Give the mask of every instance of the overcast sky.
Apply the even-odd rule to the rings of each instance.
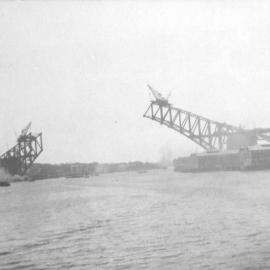
[[[158,161],[163,153],[171,152],[174,157],[200,151],[200,147],[174,131],[142,117],[149,103],[149,94],[145,84],[150,84],[165,94],[172,90],[171,102],[176,106],[216,120],[236,125],[240,124],[248,128],[259,127],[270,127],[270,2],[264,1],[208,1],[31,1],[4,1],[0,3],[0,104],[0,152],[4,151],[15,143],[15,136],[28,122],[32,121],[32,131],[43,131],[44,141],[44,152],[38,162],[112,162],[136,160],[149,161]]]

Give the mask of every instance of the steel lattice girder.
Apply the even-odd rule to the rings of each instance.
[[[12,174],[17,174],[22,175],[29,169],[36,159],[41,153],[43,149],[42,133],[34,135],[30,133],[24,136],[20,136],[16,145],[6,152],[0,156],[1,164],[4,167]]]
[[[154,101],[153,100],[144,115],[144,117],[157,121],[161,124],[165,125],[187,137],[205,149],[209,151],[226,149],[227,140],[229,134],[238,132],[243,130],[239,128],[225,123],[217,122],[195,114],[181,109],[175,108],[170,105],[164,106]]]

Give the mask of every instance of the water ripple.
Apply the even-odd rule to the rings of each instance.
[[[1,219],[0,224],[0,269],[120,269],[265,269],[270,268],[270,257],[268,251],[270,247],[270,198],[267,192],[270,188],[269,172],[244,174],[234,173],[219,173],[190,175],[164,171],[159,174],[150,172],[139,178],[135,173],[107,175],[96,177],[89,181],[85,179],[55,180],[46,180],[27,185],[17,183],[1,191],[0,204]]]

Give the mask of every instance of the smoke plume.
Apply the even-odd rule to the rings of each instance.
[[[26,177],[21,176],[17,175],[13,175],[13,176],[8,173],[5,169],[1,168],[0,169],[0,181],[9,182],[9,183],[14,182],[25,181],[29,179]]]
[[[169,145],[165,145],[161,147],[160,152],[160,158],[159,163],[163,165],[164,166],[170,166],[172,164],[173,156],[174,156],[173,151]]]

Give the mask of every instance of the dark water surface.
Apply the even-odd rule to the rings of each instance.
[[[270,269],[270,172],[228,172],[193,174],[184,174],[167,171],[152,171],[145,174],[125,173],[103,175],[86,179],[56,179],[12,184],[10,187],[0,188],[0,269]]]

